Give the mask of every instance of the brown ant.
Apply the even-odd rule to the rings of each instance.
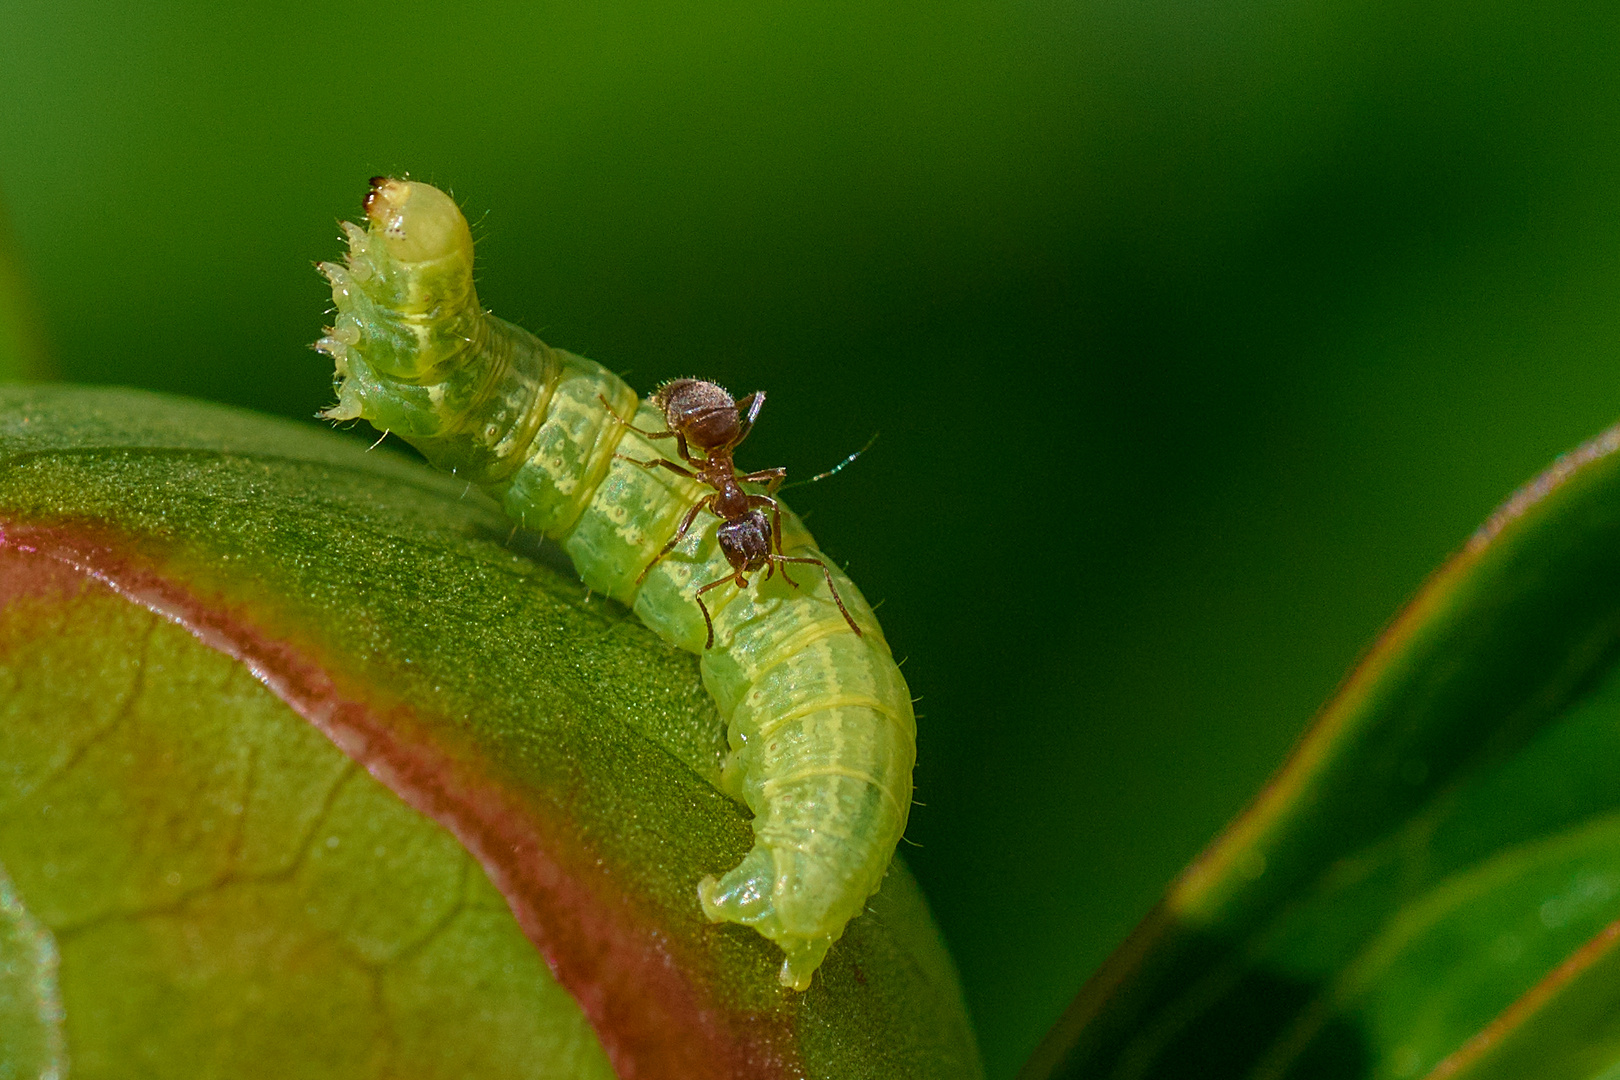
[[[856,636],[863,633],[845,607],[826,565],[816,558],[782,554],[781,508],[773,496],[787,475],[783,467],[738,474],[733,458],[734,449],[747,437],[765,401],[765,391],[754,391],[738,401],[716,383],[684,377],[662,384],[649,401],[663,412],[668,430],[648,432],[615,415],[604,397],[603,403],[619,423],[651,440],[674,438],[683,465],[665,458],[644,461],[616,453],[615,457],[646,469],[663,468],[711,487],[715,492],[697,501],[685,515],[671,539],[638,576],[637,585],[682,541],[702,509],[721,519],[716,539],[733,572],[698,588],[695,597],[709,631],[705,649],[714,644],[714,624],[701,594],[732,581],[742,590],[750,584],[744,574],[764,569],[767,580],[778,568],[791,586],[800,587],[787,573],[786,563],[812,564],[822,570],[835,603]],[[745,482],[766,484],[766,495],[748,494],[740,485]]]

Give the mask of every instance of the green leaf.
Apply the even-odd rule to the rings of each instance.
[[[748,929],[706,923],[695,900],[698,879],[736,862],[752,843],[746,811],[715,790],[724,735],[690,656],[663,645],[618,605],[587,596],[552,550],[520,534],[465,485],[356,441],[250,414],[129,391],[0,389],[0,856],[15,891],[0,896],[0,939],[7,943],[0,1012],[47,1053],[57,1038],[76,1076],[260,1075],[272,1060],[278,1076],[599,1076],[649,1076],[976,1077],[980,1071],[954,971],[913,880],[899,862],[803,995],[778,986],[776,948]],[[60,952],[53,984],[44,951]]]
[[[1620,475],[1620,428],[1569,455],[1507,503],[1423,589],[1346,682],[1287,764],[1252,805],[1172,887],[1161,905],[1085,989],[1026,1069],[1025,1077],[1386,1078],[1437,1076],[1587,1078],[1620,1065],[1620,997],[1613,943],[1620,930]]]

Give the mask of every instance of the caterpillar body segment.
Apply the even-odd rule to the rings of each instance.
[[[511,518],[560,542],[588,587],[622,601],[667,642],[699,654],[704,681],[727,725],[730,748],[722,785],[754,813],[755,845],[739,866],[699,883],[699,899],[709,919],[747,924],[783,948],[782,984],[805,990],[828,949],[880,884],[904,828],[911,798],[916,733],[910,697],[870,608],[852,583],[819,552],[796,515],[782,511],[781,555],[815,559],[828,573],[794,564],[795,575],[754,573],[749,589],[720,586],[702,596],[713,621],[714,646],[696,596],[699,589],[734,572],[716,540],[717,518],[704,513],[671,552],[658,556],[708,488],[671,470],[635,464],[668,457],[669,444],[643,435],[665,428],[665,415],[601,365],[558,349],[482,310],[474,290],[472,240],[463,215],[448,196],[429,185],[377,178],[366,200],[367,228],[345,224],[350,249],[344,265],[324,263],[338,311],[333,326],[316,345],[336,363],[338,402],[324,414],[333,419],[362,418],[413,443],[435,466],[466,478],[496,497]]]
[[[754,811],[755,847],[736,869],[701,881],[698,893],[709,918],[750,924],[785,950],[782,983],[805,990],[829,947],[881,883],[910,811],[916,727],[909,693],[868,606],[851,583],[835,570],[834,581],[864,634],[856,637],[828,596],[825,582],[815,583],[822,599],[793,597],[791,588],[773,581],[735,598],[716,617],[717,646],[702,656],[704,682],[726,718],[730,751],[722,777],[723,788]],[[821,557],[808,545],[787,550]]]

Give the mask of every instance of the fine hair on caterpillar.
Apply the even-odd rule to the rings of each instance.
[[[662,384],[646,401],[604,366],[548,344],[482,309],[473,285],[473,242],[464,216],[448,196],[429,185],[378,177],[365,197],[365,225],[344,224],[348,257],[319,267],[331,283],[337,316],[316,347],[334,361],[337,402],[323,414],[332,419],[362,418],[414,445],[435,466],[466,479],[492,496],[514,522],[557,541],[588,588],[626,605],[662,640],[698,655],[703,681],[726,725],[728,747],[720,788],[753,812],[754,845],[738,864],[693,882],[696,899],[709,920],[750,927],[782,949],[781,984],[804,991],[829,949],[881,884],[911,807],[916,728],[911,697],[869,603],[778,496],[785,470],[736,471],[732,455],[760,415],[763,391],[736,400],[716,384],[688,378]],[[816,566],[821,574],[790,578],[789,565]]]
[[[684,538],[701,510],[722,519],[716,538],[733,572],[699,587],[693,595],[707,626],[706,650],[714,645],[713,623],[702,594],[730,582],[742,589],[749,587],[745,574],[764,569],[767,581],[777,569],[793,588],[799,588],[786,569],[789,562],[815,566],[822,571],[833,599],[850,628],[858,637],[862,631],[848,612],[826,565],[815,557],[786,557],[781,550],[781,507],[773,497],[787,473],[779,467],[738,475],[732,451],[747,437],[765,401],[765,391],[756,391],[737,401],[716,383],[685,377],[661,384],[649,400],[664,413],[667,430],[648,432],[613,414],[605,398],[601,399],[613,419],[651,440],[675,438],[682,465],[663,457],[644,460],[618,453],[617,458],[646,469],[662,468],[712,487],[715,491],[692,505],[670,539],[637,578],[638,585]],[[747,493],[740,484],[749,482],[767,484],[765,495]]]

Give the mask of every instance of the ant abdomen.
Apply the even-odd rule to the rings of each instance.
[[[649,398],[664,414],[666,424],[670,432],[685,439],[690,446],[707,453],[717,450],[734,448],[748,433],[739,412],[739,405],[724,388],[715,383],[691,378],[671,380],[660,386]],[[749,395],[763,405],[763,394]]]

